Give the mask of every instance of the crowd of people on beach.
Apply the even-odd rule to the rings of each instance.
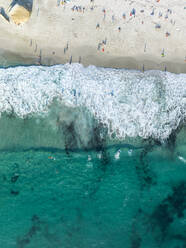
[[[117,15],[116,17],[113,13],[111,16],[111,20],[110,20],[113,24],[118,23],[119,19],[125,21],[124,23],[130,23],[131,20],[135,18],[137,22],[139,16],[139,20],[143,26],[144,22],[145,22],[144,13],[148,11],[146,8],[137,9],[133,7],[132,6],[130,11],[124,11],[121,17]],[[151,9],[149,12],[149,16],[155,17],[157,21],[151,21],[153,22],[155,26],[155,30],[162,30],[163,20],[165,21],[170,20],[170,23],[174,26],[176,22],[173,17],[172,15],[173,13],[172,9],[168,8],[167,9],[163,11],[157,10],[157,8],[156,7],[152,5]],[[74,12],[84,13],[84,12],[89,10],[93,11],[95,7],[99,7],[95,4],[96,0],[90,0],[90,6],[87,7],[79,5],[75,5],[70,9]],[[96,26],[95,26],[97,30],[100,30],[103,25],[106,18],[109,22],[110,14],[110,9],[103,8],[102,11],[103,23],[99,22],[97,22]],[[100,41],[97,46],[97,50],[101,52],[105,52],[105,47],[107,43],[107,38],[105,38],[105,40]],[[58,7],[61,3],[62,6],[71,1],[69,0],[58,0]],[[160,54],[162,58],[166,56],[165,49],[166,48],[162,48],[161,54]],[[171,36],[171,32],[167,30],[164,34],[166,38],[170,37]],[[117,29],[119,33],[122,32],[122,27],[118,25]],[[144,48],[144,53],[148,52],[147,51],[147,43],[145,43]],[[65,54],[68,49],[66,46],[64,49]],[[160,0],[155,0],[156,4],[160,2]],[[129,4],[133,5],[136,3],[133,1]],[[186,63],[186,57],[185,55],[184,60]],[[159,21],[158,23],[157,19],[158,17]]]
[[[123,20],[123,24],[127,24],[134,20],[142,25],[147,21],[148,15],[155,18],[151,20],[153,26],[155,30],[165,30],[165,26],[169,27],[166,24],[164,27],[164,22],[168,23],[168,19],[173,26],[174,26],[176,22],[174,19],[174,15],[173,9],[169,8],[162,10],[157,9],[156,6],[151,5],[151,9],[147,9],[143,6],[141,9],[133,7],[135,3],[134,0],[131,4],[131,9],[127,11],[128,7],[119,17],[118,13],[116,16],[110,8],[104,8],[100,9],[100,18],[102,15],[102,20],[100,19],[95,25],[96,30],[102,30],[102,28],[105,24],[105,21],[107,21],[117,25],[119,24],[116,30],[120,33],[122,32],[122,25],[121,20]],[[85,6],[79,5],[70,5],[71,11],[74,12],[78,12],[83,14],[87,11],[92,11],[98,7],[95,0],[90,0],[90,5]],[[97,51],[105,52],[106,46],[108,41],[106,36],[104,40],[98,42],[97,47]],[[57,0],[57,6],[66,6],[71,0]],[[171,36],[171,32],[168,30],[164,32],[165,38],[169,38]],[[166,56],[165,48],[163,47],[160,55],[162,58]],[[69,41],[64,48],[64,55],[69,49]],[[146,41],[144,47],[144,53],[148,52],[148,47]],[[69,62],[72,63],[72,56],[70,56]],[[37,44],[34,51],[35,53],[37,50]],[[160,0],[154,0],[159,4]],[[184,56],[184,60],[186,63],[186,56]],[[81,55],[78,60],[81,61]],[[72,20],[76,20],[73,17]],[[147,15],[147,10],[149,12]],[[146,15],[143,14],[146,13]]]

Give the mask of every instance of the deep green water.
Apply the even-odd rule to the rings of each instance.
[[[63,151],[41,151],[43,149],[22,151],[1,151],[0,157],[0,247],[7,248],[50,248],[87,248],[91,247],[102,248],[186,248],[186,221],[185,217],[186,199],[186,184],[185,180],[186,170],[186,163],[178,158],[178,151],[171,152],[166,146],[154,146],[150,149],[146,148],[135,150],[130,150],[126,148],[121,148],[120,158],[117,159],[116,152],[118,148],[113,147],[100,152],[91,151],[87,152],[72,152],[68,154]],[[181,146],[182,155],[184,150]]]

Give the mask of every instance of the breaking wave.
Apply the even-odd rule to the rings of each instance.
[[[92,120],[98,124],[104,126],[110,138],[115,137],[121,140],[127,137],[156,138],[154,139],[163,140],[168,138],[172,131],[176,129],[186,119],[186,74],[181,74],[177,75],[168,72],[154,71],[141,72],[122,69],[112,69],[98,68],[94,66],[90,66],[86,68],[79,64],[66,64],[49,67],[39,66],[21,67],[17,67],[5,69],[0,69],[0,113],[12,114],[23,119],[33,116],[47,116],[55,101],[58,105],[58,121],[64,119],[65,123],[71,123],[73,118],[78,122],[79,134],[83,128],[88,136]],[[85,115],[86,123],[81,121]]]

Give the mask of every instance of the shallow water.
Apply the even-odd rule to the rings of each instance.
[[[50,67],[19,67],[0,70],[0,109],[1,113],[0,124],[0,227],[0,247],[7,248],[111,248],[181,248],[186,247],[186,130],[184,123],[186,114],[185,102],[186,90],[186,75],[177,75],[159,72],[149,72],[145,74],[135,71],[103,69],[93,67],[85,68],[79,65]]]

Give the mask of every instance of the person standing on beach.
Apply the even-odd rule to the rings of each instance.
[[[103,19],[105,20],[106,16],[106,11],[107,10],[103,9],[104,17]]]
[[[100,24],[98,23],[97,22],[96,29],[99,29],[100,28]]]

